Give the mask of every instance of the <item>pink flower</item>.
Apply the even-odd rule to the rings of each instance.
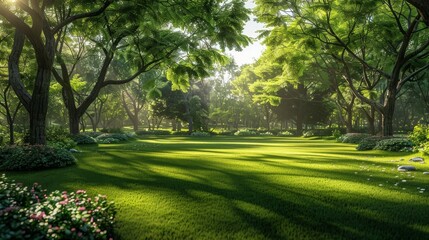
[[[83,194],[87,192],[84,190],[77,190],[76,193],[79,194]]]
[[[71,232],[77,231],[76,230],[76,228],[71,228]]]
[[[83,211],[87,208],[83,207],[79,207],[78,209],[79,211]]]
[[[66,200],[62,201],[60,201],[59,204],[61,205],[65,205],[69,202]]]

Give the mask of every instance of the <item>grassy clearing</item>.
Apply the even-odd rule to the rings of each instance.
[[[419,170],[411,173],[399,173],[395,170],[398,164],[406,164],[411,155],[373,151],[361,152],[354,150],[355,146],[318,139],[262,137],[241,138],[233,137],[192,138],[187,137],[149,137],[129,143],[83,148],[83,153],[78,154],[79,162],[77,166],[33,173],[7,173],[9,177],[28,184],[36,181],[51,190],[59,189],[69,190],[86,189],[90,194],[103,193],[115,201],[119,211],[117,218],[117,229],[121,239],[429,239],[429,176],[421,173],[429,170],[428,164],[414,164]],[[403,158],[405,162],[393,162]]]

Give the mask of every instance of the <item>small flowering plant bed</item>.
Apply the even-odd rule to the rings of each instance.
[[[88,196],[84,190],[79,190],[75,192],[57,191],[48,194],[41,186],[36,183],[30,188],[14,182],[3,175],[0,178],[0,239],[113,239],[113,229],[114,219],[116,212],[113,202],[108,202],[105,196],[99,195],[92,199]]]

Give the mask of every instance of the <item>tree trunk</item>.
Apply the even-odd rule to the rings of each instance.
[[[68,111],[69,115],[69,130],[70,134],[75,135],[79,134],[80,117],[78,115],[76,111],[70,110]]]
[[[386,93],[386,96],[383,110],[382,115],[382,136],[392,136],[394,132],[393,131],[393,121],[395,108],[396,98],[396,94],[390,90]]]

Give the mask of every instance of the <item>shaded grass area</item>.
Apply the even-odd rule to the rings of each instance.
[[[396,172],[397,164],[408,164],[407,160],[416,154],[390,153],[377,151],[361,152],[354,150],[355,146],[318,139],[263,137],[218,137],[207,138],[175,137],[149,137],[128,143],[82,148],[83,153],[77,154],[78,165],[68,168],[30,173],[7,173],[9,177],[28,184],[36,181],[51,190],[59,189],[69,190],[86,189],[91,194],[107,194],[110,199],[115,201],[119,211],[117,218],[117,230],[121,239],[429,239],[429,176],[421,173],[429,170],[428,164],[414,164],[419,170],[411,173]]]

